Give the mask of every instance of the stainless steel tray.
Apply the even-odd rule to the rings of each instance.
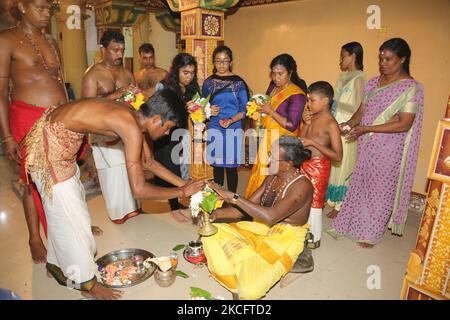
[[[133,248],[128,249],[124,249],[113,251],[107,254],[96,260],[97,265],[104,268],[111,263],[118,262],[122,260],[133,259],[136,255],[142,256],[144,261],[148,258],[154,258],[155,255],[145,250]],[[102,278],[101,280],[104,286],[111,288],[124,288],[133,286],[143,282],[152,276],[155,270],[156,266],[152,263],[150,268],[144,268],[142,265],[143,272],[135,274],[135,275],[132,279],[130,284],[116,285],[109,285],[105,283]]]

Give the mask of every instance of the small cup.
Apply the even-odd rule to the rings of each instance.
[[[197,257],[201,255],[203,250],[202,245],[203,244],[199,241],[190,241],[188,245],[188,252],[187,250],[188,255],[193,257]]]

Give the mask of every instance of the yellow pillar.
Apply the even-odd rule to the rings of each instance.
[[[56,14],[57,32],[57,40],[61,53],[65,81],[70,83],[75,92],[76,99],[81,97],[81,85],[83,73],[87,67],[87,59],[85,33],[84,26],[84,22],[81,15],[82,9],[82,0],[62,0],[60,6],[60,11]]]

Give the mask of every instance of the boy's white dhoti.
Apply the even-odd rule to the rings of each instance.
[[[94,256],[96,251],[96,244],[92,233],[90,217],[85,199],[85,191],[80,179],[80,173],[78,168],[76,175],[62,182],[52,185],[52,199],[48,198],[43,191],[43,185],[38,173],[34,172],[31,173],[32,178],[37,187],[42,199],[47,221],[48,229],[47,262],[60,268],[65,276],[77,284],[81,284],[95,278],[96,265],[94,260]]]
[[[108,142],[101,138],[96,138],[96,142],[92,145],[94,162],[98,172],[98,176],[102,192],[110,219],[114,222],[119,223],[123,223],[127,216],[130,217],[140,212],[140,202],[133,198],[129,182],[127,173],[123,142],[119,140]]]

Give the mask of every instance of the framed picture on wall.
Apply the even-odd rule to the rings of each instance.
[[[428,178],[450,184],[450,120],[439,120],[438,127],[436,133],[433,147],[431,160],[429,165],[428,174]]]

